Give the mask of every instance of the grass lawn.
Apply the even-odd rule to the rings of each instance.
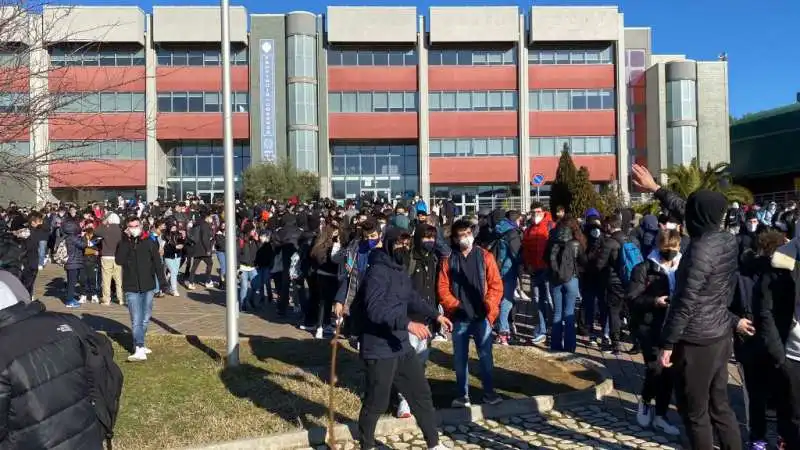
[[[121,409],[116,428],[115,449],[160,449],[231,440],[294,430],[326,423],[330,345],[328,341],[281,339],[254,339],[241,341],[241,366],[232,370],[224,370],[219,355],[224,353],[224,339],[203,340],[171,336],[148,336],[148,346],[154,351],[146,363],[129,363],[124,361],[129,353],[115,342],[116,355],[125,377]],[[593,373],[579,366],[545,361],[523,349],[508,347],[495,349],[495,383],[499,393],[510,398],[562,392],[589,387],[593,382]],[[356,420],[360,405],[358,395],[361,377],[361,365],[355,353],[346,346],[339,353],[339,386],[335,393],[337,418],[340,422]],[[427,371],[437,407],[447,407],[454,394],[454,377],[451,346],[444,344],[433,350]],[[471,376],[472,398],[480,399],[479,380]],[[472,353],[471,372],[477,374],[477,361]]]

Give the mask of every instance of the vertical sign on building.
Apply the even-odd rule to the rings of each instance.
[[[261,158],[263,162],[273,162],[277,160],[276,147],[277,141],[276,137],[275,100],[275,47],[273,39],[263,39],[259,40],[260,52],[260,105],[261,127]]]

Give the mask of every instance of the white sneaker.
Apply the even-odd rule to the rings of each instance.
[[[97,295],[93,295],[91,298],[91,303],[97,304],[98,302],[99,304],[99,297]]]
[[[83,304],[85,304],[87,301],[87,297],[85,295],[81,295],[79,298],[78,303]]]
[[[669,422],[665,417],[661,416],[656,416],[654,419],[652,424],[653,428],[666,434],[672,436],[680,436],[680,430],[674,425]]]
[[[44,268],[44,266],[40,265],[38,267],[39,272],[40,270],[41,272]]]
[[[145,355],[148,355],[152,354],[152,350],[146,347],[142,347],[143,351]]]
[[[409,404],[408,403],[405,399],[402,399],[398,407],[397,414],[397,418],[408,418],[412,416]]]
[[[653,406],[648,403],[644,403],[641,399],[639,401],[637,414],[636,418],[639,425],[643,427],[648,427],[652,424],[653,420],[654,413]]]
[[[137,362],[146,361],[147,359],[147,355],[144,347],[136,347],[136,351],[126,359],[130,362]]]
[[[323,339],[324,336],[322,327],[318,327],[316,330],[315,337],[317,339]]]
[[[442,444],[438,444],[437,446],[429,448],[429,450],[450,450],[450,448]]]
[[[213,288],[215,286],[213,282],[209,281],[210,282],[205,283],[205,287],[209,289]]]

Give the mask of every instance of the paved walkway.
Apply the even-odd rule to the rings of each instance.
[[[613,394],[592,405],[583,405],[553,412],[543,416],[529,416],[501,421],[489,421],[443,430],[443,441],[455,448],[467,449],[490,448],[504,449],[519,448],[605,448],[624,449],[647,448],[681,448],[676,441],[637,426],[635,419],[638,396],[644,376],[644,367],[640,355],[621,354],[617,356],[603,353],[585,339],[580,339],[578,353],[605,365],[613,375],[615,387]],[[217,289],[199,289],[187,293],[181,286],[181,296],[156,299],[149,332],[209,336],[225,336],[225,321],[224,292]],[[37,281],[36,296],[45,302],[50,310],[68,311],[80,316],[97,329],[107,331],[128,331],[130,322],[127,309],[116,304],[109,306],[87,304],[75,310],[65,309],[61,300],[64,296],[64,274],[62,269],[51,265],[41,272]],[[258,315],[242,314],[239,323],[241,336],[291,337],[297,339],[310,338],[309,334],[294,327],[297,318],[281,319],[274,314],[274,307],[267,312]],[[731,364],[729,389],[731,400],[741,421],[744,417],[741,381],[735,368]],[[401,449],[424,448],[418,434],[407,433],[399,436],[386,436],[382,439],[390,448]],[[531,326],[535,310],[529,302],[520,302],[516,318],[522,333]],[[679,421],[673,410],[671,418],[676,425]],[[347,448],[355,446],[351,442]]]

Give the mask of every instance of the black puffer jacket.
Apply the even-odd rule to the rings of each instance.
[[[14,347],[2,351],[14,359],[0,368],[0,449],[75,449],[98,450],[103,448],[102,432],[89,396],[89,388],[81,344],[72,327],[79,326],[74,321],[66,322],[61,314],[46,312],[43,303],[33,302],[29,304],[19,303],[0,311],[0,340]],[[94,332],[88,329],[82,331],[87,334]]]
[[[654,194],[671,213],[684,217],[691,240],[687,251],[683,256],[676,277],[676,287],[664,325],[662,337],[662,348],[669,349],[680,341],[698,345],[706,345],[722,339],[729,338],[739,319],[728,310],[734,295],[738,265],[738,247],[736,237],[722,229],[727,203],[722,194],[705,190],[695,192],[685,201],[676,194],[661,188]]]

